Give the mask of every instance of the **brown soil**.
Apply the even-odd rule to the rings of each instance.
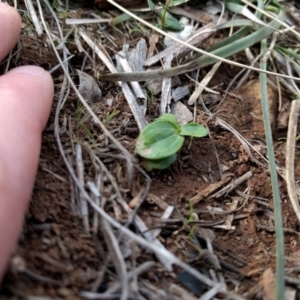
[[[152,180],[150,193],[175,208],[168,222],[160,221],[163,210],[148,196],[137,213],[149,228],[162,229],[159,239],[168,250],[204,274],[219,277],[221,273],[225,279],[228,289],[248,299],[261,299],[263,295],[263,275],[270,268],[275,271],[275,250],[274,217],[271,182],[266,163],[261,156],[252,151],[253,159],[233,134],[220,126],[216,119],[207,117],[203,112],[202,105],[197,105],[198,122],[210,128],[210,138],[187,140],[176,163],[165,171],[154,171],[149,174]],[[79,193],[67,170],[66,165],[59,151],[54,133],[54,116],[62,80],[62,71],[55,71],[53,77],[56,84],[56,95],[51,116],[44,132],[40,163],[31,203],[25,218],[24,227],[0,292],[1,299],[27,299],[31,296],[49,297],[55,299],[83,299],[82,291],[103,293],[118,280],[112,254],[100,226],[92,227],[96,213],[89,207],[91,231],[85,234],[77,202]],[[125,224],[128,216],[115,201],[115,191],[104,172],[94,160],[94,155],[99,157],[116,180],[126,203],[133,199],[145,184],[145,179],[136,171],[132,190],[127,188],[126,165],[118,150],[105,137],[98,126],[89,117],[85,123],[79,121],[86,113],[72,92],[60,114],[61,138],[62,144],[72,166],[76,168],[74,145],[78,142],[82,145],[85,168],[84,182],[100,180],[102,198],[100,205],[119,222]],[[266,155],[263,126],[259,109],[259,98],[255,93],[258,89],[257,79],[253,77],[240,90],[230,93],[214,111],[217,117],[225,121],[248,140],[262,155]],[[178,274],[185,274],[176,266],[172,272],[167,272],[152,253],[132,242],[128,243],[122,238],[120,244],[129,271],[148,261],[156,261],[154,265],[135,279],[130,286],[131,299],[177,299],[171,291],[172,284],[184,287],[185,280],[178,278]],[[129,108],[117,84],[99,82],[103,97],[101,101],[90,105],[101,121],[114,112],[119,112],[105,125],[133,155],[135,140],[139,133]],[[299,266],[300,252],[298,254],[299,226],[287,195],[285,181],[279,177],[285,235],[286,268]],[[57,64],[57,60],[50,47],[45,47],[42,39],[32,38],[24,31],[20,40],[20,47],[11,67],[26,64],[38,64],[49,70]],[[192,206],[189,201],[207,188],[212,187],[227,176],[231,179],[227,184],[238,179],[249,171],[253,174],[233,190],[218,197],[213,195],[220,189],[213,190]],[[271,106],[274,128],[275,154],[279,164],[284,165],[285,141],[277,138],[287,135],[285,130],[278,131],[275,127],[276,115],[272,109],[276,104],[276,93],[270,89]],[[223,66],[209,85],[214,86],[221,82],[228,84],[237,70],[231,70]],[[206,286],[190,279],[186,291],[198,297],[208,290]],[[70,42],[75,57],[69,62],[73,69],[80,69],[83,57]],[[158,114],[159,94],[148,109],[147,117],[151,122]],[[214,253],[218,258],[221,269],[216,270],[215,258],[207,251],[206,235],[215,235],[211,240]],[[117,30],[109,26],[105,29],[119,41],[114,51],[121,49],[124,37]],[[130,45],[134,46],[141,36],[137,33],[126,36]],[[85,70],[93,76],[93,67],[90,62]],[[197,214],[198,220],[188,223],[192,213]],[[97,71],[104,68],[100,61],[96,61]],[[289,285],[295,288],[300,287],[295,275],[295,283]],[[114,98],[111,106],[106,104],[109,98]],[[227,87],[221,87],[219,91],[222,95]],[[158,291],[165,291],[165,295],[157,296]],[[133,231],[138,233],[134,226],[129,226]],[[107,51],[112,54],[110,44]],[[236,200],[237,208],[232,206]],[[228,210],[235,210],[229,215]]]

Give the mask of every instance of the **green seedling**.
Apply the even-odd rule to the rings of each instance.
[[[168,11],[171,8],[175,5],[179,5],[184,3],[186,1],[184,0],[166,0],[162,10],[157,11],[160,21],[158,25],[158,27],[164,30],[175,31],[180,31],[184,29],[177,19],[171,15]],[[155,12],[155,5],[152,0],[147,0],[149,8],[151,11]]]
[[[172,114],[164,114],[152,123],[146,126],[139,136],[136,144],[135,151],[138,155],[145,159],[143,164],[147,171],[150,171],[154,169],[163,169],[168,168],[171,164],[175,162],[177,156],[176,154],[180,149],[184,142],[184,136],[203,137],[208,134],[208,130],[202,126],[195,123],[190,123],[182,126],[177,123],[176,117]]]
[[[119,110],[115,110],[115,108],[103,121],[104,124],[106,124],[113,118],[121,112]]]
[[[93,144],[96,144],[97,142],[93,134],[89,128],[82,122],[82,118],[84,114],[85,110],[85,109],[78,100],[77,104],[76,113],[76,123],[77,123],[79,127],[81,127],[84,131],[89,137],[92,140]]]

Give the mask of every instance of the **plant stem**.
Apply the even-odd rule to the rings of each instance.
[[[166,17],[167,9],[170,4],[170,0],[166,0],[165,7],[164,5],[163,11],[161,17],[161,28],[164,29],[165,27],[165,21]]]

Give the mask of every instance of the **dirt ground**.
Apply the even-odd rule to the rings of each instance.
[[[246,299],[265,299],[265,288],[274,285],[275,259],[274,213],[271,182],[265,158],[266,152],[257,74],[252,74],[239,90],[232,88],[223,101],[206,105],[214,114],[214,118],[207,115],[202,104],[197,104],[197,122],[210,129],[210,136],[202,139],[187,139],[174,164],[166,170],[149,172],[151,183],[150,192],[137,212],[150,231],[161,230],[158,239],[168,250],[200,272],[218,282],[224,280],[229,291]],[[26,215],[22,233],[0,291],[1,299],[120,299],[120,286],[109,296],[103,295],[118,282],[118,273],[110,247],[93,208],[88,207],[90,230],[86,233],[78,205],[79,191],[71,176],[59,149],[55,135],[55,114],[63,77],[63,72],[59,69],[52,73],[56,88],[54,103],[50,119],[44,131],[40,162],[31,202]],[[128,188],[127,167],[124,159],[113,143],[107,139],[99,127],[87,114],[72,90],[59,114],[59,131],[61,143],[69,163],[76,169],[76,144],[82,145],[84,168],[84,187],[93,180],[101,193],[100,206],[125,227],[128,216],[117,200],[118,195],[105,170],[103,165],[114,178],[126,203],[130,203],[146,185],[146,180],[136,168],[133,186]],[[119,242],[128,272],[143,264],[149,263],[148,267],[130,280],[130,299],[196,299],[207,291],[208,287],[177,266],[171,271],[167,271],[152,252],[121,236]],[[118,85],[113,83],[99,81],[103,99],[89,104],[97,116],[129,152],[134,155],[134,144],[139,132],[130,109]],[[300,279],[299,224],[287,195],[285,179],[279,177],[285,237],[285,253],[286,281],[290,290],[296,291],[299,299]],[[20,42],[14,51],[10,67],[28,64],[37,64],[49,70],[58,64],[57,58],[45,40],[45,36],[38,37],[30,32],[24,17],[24,27]],[[284,166],[285,160],[286,128],[278,126],[278,99],[276,91],[270,87],[269,94],[273,128],[274,148],[278,165]],[[124,40],[133,48],[144,33],[133,31],[125,36],[112,26],[107,25],[105,29],[115,38],[115,46],[105,45],[109,54],[121,49]],[[223,65],[210,83],[210,88],[219,85],[217,89],[221,98],[237,70]],[[70,39],[68,46],[74,56],[69,62],[75,83],[79,84],[74,69],[81,69],[84,58]],[[224,128],[218,120],[225,121],[247,140],[252,147],[248,153],[235,135]],[[157,94],[148,105],[147,120],[151,121],[158,116],[160,99]],[[95,57],[96,73],[89,59],[83,69],[91,75],[105,70],[102,62]],[[169,219],[161,219],[164,211],[170,205],[174,209]],[[233,182],[239,182],[233,189],[220,193],[222,188]],[[72,10],[71,15],[84,16],[85,10]],[[138,229],[131,223],[128,227],[139,236]],[[300,179],[300,168],[296,165],[296,180]],[[284,104],[291,100],[289,95],[283,95]],[[45,13],[45,17],[50,23],[51,17]],[[187,105],[188,96],[181,101]],[[209,69],[201,71],[203,77]],[[99,296],[93,298],[89,292]],[[127,25],[120,25],[124,31]],[[295,155],[300,155],[298,147]],[[191,91],[194,85],[188,84]]]

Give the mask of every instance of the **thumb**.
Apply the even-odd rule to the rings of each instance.
[[[37,168],[40,150],[41,138],[41,134],[49,116],[53,95],[53,83],[49,74],[40,67],[30,66],[26,66],[17,68],[0,77],[0,109],[1,113],[0,124],[0,232],[1,249],[0,258],[0,280],[3,273],[12,250],[18,238],[21,228],[24,214],[26,210],[31,194]]]

